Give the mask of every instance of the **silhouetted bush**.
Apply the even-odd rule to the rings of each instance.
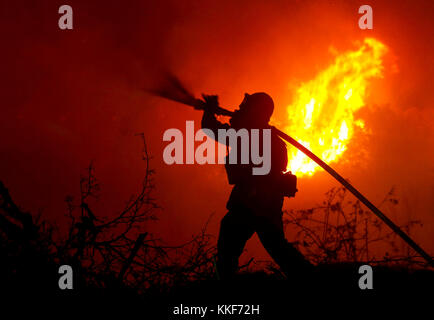
[[[143,160],[145,164],[145,174],[140,191],[129,199],[123,209],[113,214],[100,214],[92,210],[92,199],[98,199],[100,187],[92,163],[88,168],[85,175],[80,180],[80,195],[78,200],[71,196],[66,197],[68,224],[67,232],[63,234],[42,219],[20,209],[14,202],[5,186],[0,181],[0,273],[2,288],[18,288],[22,286],[57,290],[58,270],[60,265],[67,264],[73,266],[77,287],[82,290],[95,288],[114,289],[127,289],[136,293],[154,292],[160,294],[196,281],[217,279],[214,257],[216,252],[212,236],[207,233],[207,223],[198,235],[188,242],[178,246],[168,246],[150,231],[160,209],[152,194],[155,187],[153,179],[154,172],[150,167],[150,160],[143,135]],[[284,212],[284,222],[289,234],[295,234],[295,244],[311,262],[317,265],[331,265],[339,263],[363,263],[390,265],[398,264],[407,268],[424,266],[423,260],[407,251],[403,252],[398,249],[393,231],[384,230],[382,222],[369,212],[363,209],[359,201],[348,200],[345,188],[334,188],[326,193],[326,198],[321,206],[303,210],[292,210]],[[284,279],[282,275],[272,262],[251,261],[240,267],[244,275],[256,273],[256,278]],[[393,205],[398,204],[391,190],[384,201]],[[407,233],[416,225],[422,225],[417,221],[411,221],[403,227]],[[371,248],[378,244],[376,251],[387,252],[379,259]],[[268,274],[257,271],[266,269]]]

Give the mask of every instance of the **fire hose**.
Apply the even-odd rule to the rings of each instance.
[[[429,266],[434,267],[434,263],[431,256],[425,251],[381,211],[371,202],[337,172],[303,145],[287,134],[276,128],[271,125],[271,130],[281,138],[295,147],[302,152],[316,163],[333,177],[355,196],[357,199],[367,207],[379,218],[399,236],[412,248],[425,259]],[[182,85],[178,78],[174,77],[173,75],[169,75],[166,80],[168,80],[165,86],[162,87],[157,90],[152,90],[151,93],[160,97],[194,107],[197,110],[204,110],[205,104],[203,100],[197,99]],[[232,116],[233,112],[220,107],[216,107],[213,109],[216,115]]]

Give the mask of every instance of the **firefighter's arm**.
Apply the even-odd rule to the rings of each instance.
[[[215,113],[219,105],[217,96],[213,96],[203,95],[203,98],[205,102],[204,107],[204,112],[201,123],[203,129],[207,129],[211,130],[214,134],[214,138],[216,139],[218,135],[218,129],[223,129],[227,130],[231,127],[227,124],[224,124],[217,120]]]

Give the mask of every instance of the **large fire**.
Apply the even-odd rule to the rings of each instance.
[[[301,84],[297,90],[292,104],[287,108],[290,124],[285,129],[291,136],[320,157],[328,164],[338,160],[343,154],[352,138],[356,127],[364,128],[364,123],[362,119],[355,119],[354,113],[365,105],[366,89],[370,79],[377,77],[382,77],[382,59],[388,48],[376,39],[366,38],[358,51],[350,51],[337,55],[333,64],[319,74],[311,81]],[[297,149],[288,147],[288,169],[299,176],[307,174],[311,175],[319,169],[318,165]]]

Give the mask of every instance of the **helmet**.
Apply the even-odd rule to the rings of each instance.
[[[258,127],[262,127],[267,125],[270,119],[274,109],[274,103],[271,97],[267,94],[263,92],[257,92],[259,93],[250,94],[246,93],[242,102],[239,107],[239,110],[237,110],[231,120],[231,125],[235,127],[249,127],[253,128]]]

